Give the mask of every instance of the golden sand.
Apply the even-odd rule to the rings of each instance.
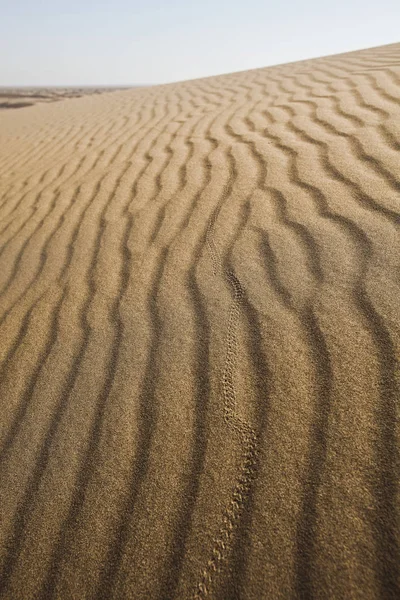
[[[10,600],[159,600],[400,599],[400,380],[400,44],[396,45],[194,81],[61,100],[0,113],[0,598]]]

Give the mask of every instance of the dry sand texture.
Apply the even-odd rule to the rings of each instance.
[[[347,54],[176,84],[90,96],[0,113],[1,202],[0,207],[0,399],[1,403],[0,514],[0,598],[12,600],[167,599],[400,599],[399,378],[400,336],[400,44]]]

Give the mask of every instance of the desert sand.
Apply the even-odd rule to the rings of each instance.
[[[9,600],[74,599],[193,600],[400,599],[400,44],[378,48],[227,75],[165,85],[90,95],[0,112],[0,532],[0,598]]]

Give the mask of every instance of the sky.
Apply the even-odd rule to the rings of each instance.
[[[164,83],[244,70],[386,44],[400,41],[400,0],[197,0],[113,0],[0,0],[0,86],[135,85]]]

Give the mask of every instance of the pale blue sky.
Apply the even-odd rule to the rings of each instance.
[[[162,83],[248,69],[400,41],[400,0],[201,0],[194,2],[187,0],[92,0],[0,0],[0,85],[80,85]]]

